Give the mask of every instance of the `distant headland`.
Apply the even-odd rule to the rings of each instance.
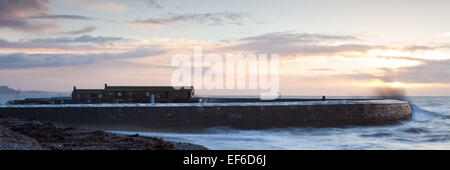
[[[25,90],[15,89],[5,85],[0,85],[0,94],[33,94],[62,94],[66,95],[71,93],[69,92],[58,92],[52,91],[34,90]]]
[[[20,92],[17,90],[13,90],[15,89],[10,88],[7,86],[3,86],[5,85],[1,86],[0,87],[0,94],[16,94]]]

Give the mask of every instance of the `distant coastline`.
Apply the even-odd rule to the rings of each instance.
[[[68,95],[71,93],[69,92],[57,92],[49,91],[31,90],[22,91],[20,90],[14,89],[8,86],[2,85],[0,85],[0,94],[6,95],[27,94],[55,94]]]
[[[9,86],[0,86],[0,94],[16,94],[20,92],[18,91],[13,89],[8,87]]]
[[[71,93],[69,92],[56,92],[50,91],[32,90],[24,90],[26,91],[18,90],[14,89],[10,87],[4,85],[0,85],[0,94],[5,95],[12,95],[29,94],[53,94],[68,95]]]
[[[49,91],[31,90],[23,91],[9,87],[4,85],[0,85],[0,105],[5,104],[9,101],[14,100],[22,100],[26,98],[38,98],[57,97],[69,96],[72,94],[69,92],[55,92]]]

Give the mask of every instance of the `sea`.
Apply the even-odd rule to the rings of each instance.
[[[133,132],[113,131],[114,133],[129,134],[137,134],[145,136],[152,136],[174,141],[187,142],[202,145],[210,149],[216,150],[326,150],[399,150],[422,149],[442,149],[446,150],[450,149],[450,97],[408,97],[408,100],[412,103],[413,115],[412,119],[391,125],[377,126],[353,126],[334,128],[298,128],[294,127],[284,128],[276,128],[264,130],[242,130],[223,127],[210,128],[198,133],[172,133],[150,132]],[[333,98],[356,98],[350,96],[346,97],[330,97]],[[305,98],[303,95],[298,98]]]
[[[390,125],[376,126],[352,126],[329,128],[315,128],[311,127],[303,128],[293,127],[268,129],[264,130],[242,130],[225,127],[217,127],[206,129],[202,132],[188,133],[144,132],[118,131],[109,131],[113,133],[126,134],[138,134],[144,136],[160,137],[167,140],[192,143],[202,145],[210,149],[217,150],[327,150],[388,150],[433,149],[442,149],[446,150],[450,149],[450,97],[437,97],[414,96],[405,98],[411,103],[413,111],[413,117],[409,120]],[[0,102],[4,103],[12,97],[5,95],[0,95]],[[368,98],[366,97],[339,96],[330,98]],[[294,96],[297,98],[318,98],[313,96]]]

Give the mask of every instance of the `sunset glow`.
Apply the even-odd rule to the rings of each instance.
[[[179,53],[192,54],[194,46],[202,46],[205,53],[228,54],[266,53],[280,54],[280,74],[281,92],[287,92],[291,95],[351,95],[368,95],[374,87],[383,86],[408,89],[408,95],[450,95],[450,40],[448,35],[450,28],[449,22],[433,22],[437,18],[450,17],[450,13],[446,12],[449,2],[440,1],[431,8],[418,1],[410,2],[405,8],[402,1],[375,3],[371,1],[349,1],[348,5],[329,0],[317,2],[285,0],[281,3],[273,1],[235,1],[243,4],[231,7],[228,2],[222,1],[194,0],[188,3],[183,1],[102,1],[30,0],[34,3],[21,5],[3,4],[7,9],[0,12],[0,84],[27,90],[70,91],[73,85],[89,87],[108,82],[120,85],[170,85],[170,76],[174,70],[170,63],[172,57]],[[199,90],[199,93],[215,94],[220,92],[212,90]],[[5,18],[14,21],[16,25],[6,22]],[[239,92],[230,91],[225,93],[239,95]],[[421,13],[411,12],[421,8]],[[354,86],[358,87],[360,91],[355,92]]]

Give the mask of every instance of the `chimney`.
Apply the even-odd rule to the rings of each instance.
[[[73,88],[74,92],[76,90],[76,86],[74,86]]]
[[[105,87],[104,87],[106,91],[107,85],[105,82]]]

